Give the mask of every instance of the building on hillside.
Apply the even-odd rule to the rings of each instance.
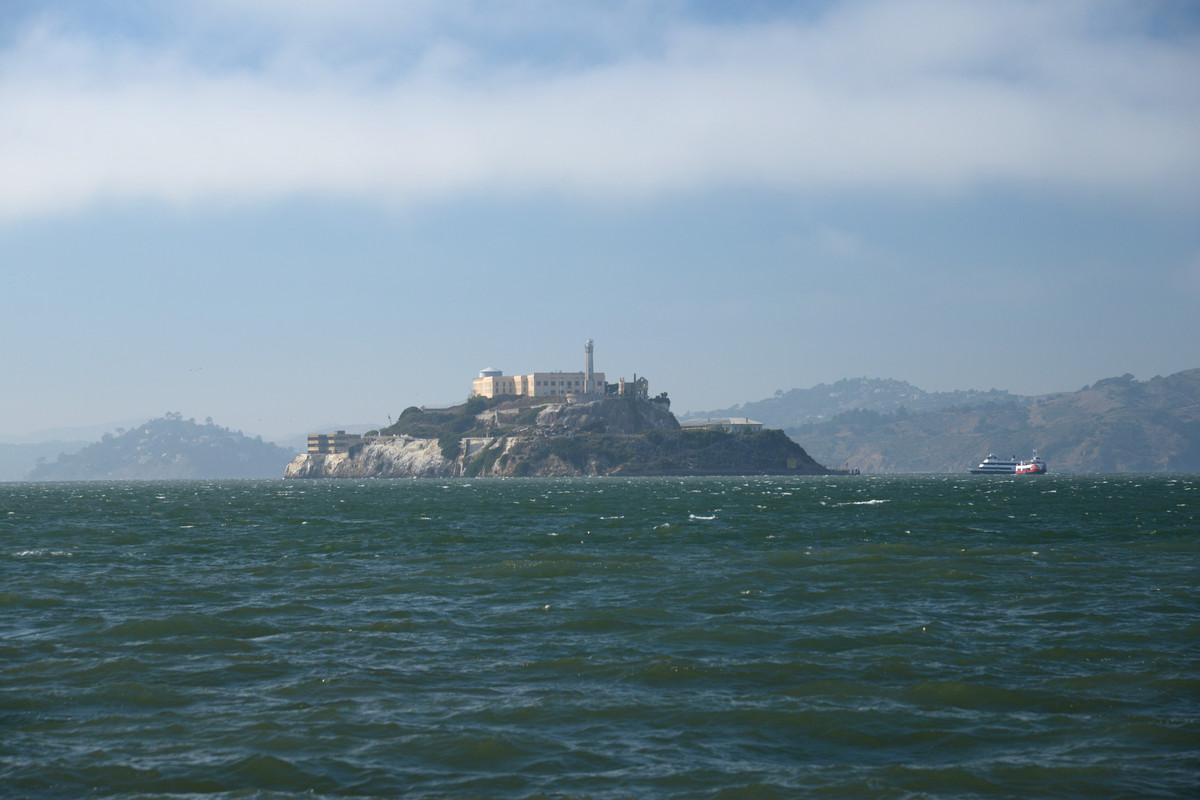
[[[473,382],[473,395],[491,398],[499,396],[523,396],[527,397],[560,396],[571,394],[590,396],[598,394],[594,391],[588,392],[585,388],[587,378],[584,372],[569,373],[563,372],[539,372],[526,375],[504,376],[501,370],[489,369],[480,372]],[[603,383],[603,374],[599,374],[599,380]]]
[[[760,431],[763,427],[763,423],[745,418],[706,418],[681,421],[679,426],[683,429],[698,429],[721,430],[729,432],[749,432]]]
[[[339,430],[332,434],[310,434],[307,438],[307,453],[312,454],[327,454],[348,453],[351,446],[362,438],[357,434],[349,434],[343,430]]]
[[[633,381],[627,381],[622,377],[616,385],[614,390],[607,392],[611,394],[622,397],[634,397],[640,399],[648,399],[649,395],[648,380],[644,377],[638,378],[635,373]]]
[[[604,373],[594,371],[593,356],[593,341],[589,339],[585,345],[585,369],[581,372],[537,372],[523,375],[505,376],[501,370],[490,367],[481,371],[473,381],[472,395],[492,398],[504,396],[523,397],[567,396],[600,397],[613,393],[634,395],[640,388],[642,397],[648,396],[648,383],[645,378],[637,379],[629,385],[628,392],[623,378],[618,385],[610,386],[606,383]]]

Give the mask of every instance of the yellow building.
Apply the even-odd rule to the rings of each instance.
[[[478,377],[473,380],[473,395],[491,398],[499,396],[522,396],[529,397],[577,395],[603,395],[605,391],[604,373],[593,373],[590,392],[587,374],[583,372],[568,373],[562,372],[542,372],[513,376],[504,376],[502,371],[489,368],[480,372]]]
[[[352,445],[362,438],[356,434],[348,434],[343,430],[339,430],[332,434],[309,434],[307,442],[309,454],[328,454],[347,453]]]
[[[604,396],[607,392],[604,373],[596,373],[593,368],[593,341],[589,339],[585,346],[585,370],[581,372],[540,372],[506,377],[501,370],[490,367],[481,371],[473,381],[472,395],[490,398],[501,396],[532,397],[577,395],[590,396]]]

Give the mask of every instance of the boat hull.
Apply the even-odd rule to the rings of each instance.
[[[991,453],[976,467],[969,470],[971,474],[1008,475],[1038,475],[1047,473],[1047,467],[1045,461],[1039,457],[1035,449],[1031,460],[1001,459]]]

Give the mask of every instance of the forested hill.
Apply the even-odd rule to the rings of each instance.
[[[821,463],[837,467],[848,465],[869,472],[963,472],[990,453],[1028,457],[1035,447],[1048,462],[1051,472],[1200,472],[1200,368],[1144,381],[1135,380],[1132,375],[1106,379],[1075,392],[1035,397],[1002,396],[990,400],[975,392],[963,402],[921,412],[922,402],[938,402],[946,396],[909,391],[904,397],[882,390],[889,384],[912,388],[899,382],[848,381],[833,385],[850,390],[832,398],[827,386],[810,390],[822,401],[807,408],[792,405],[785,414],[811,420],[806,424],[784,424],[785,431]],[[741,406],[736,413],[779,425],[766,402]],[[848,396],[867,401],[829,416],[829,401]]]
[[[808,389],[778,390],[773,397],[724,409],[683,414],[679,419],[733,417],[747,417],[763,422],[766,427],[789,428],[826,421],[844,412],[865,410],[883,414],[890,414],[902,411],[909,413],[925,413],[955,406],[975,406],[989,403],[1027,405],[1035,400],[995,389],[984,391],[969,390],[948,392],[927,392],[903,380],[863,378],[840,379],[832,384],[820,384]]]
[[[193,420],[183,420],[179,414],[172,413],[117,435],[106,434],[101,440],[73,454],[61,454],[55,462],[38,464],[29,474],[29,480],[90,480],[113,479],[152,480],[168,479],[277,478],[296,453],[257,438],[251,438],[212,423],[198,424]]]

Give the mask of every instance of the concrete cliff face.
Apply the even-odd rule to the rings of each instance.
[[[397,436],[368,439],[346,454],[301,455],[288,464],[285,470],[284,478],[340,478],[447,477],[456,474],[457,462],[446,459],[440,451],[436,440]]]
[[[285,470],[285,478],[512,477],[678,475],[829,474],[828,470],[811,459],[803,449],[778,430],[747,433],[682,429],[664,404],[642,400],[608,399],[586,403],[494,404],[489,408],[464,407],[426,411],[410,408],[399,423],[421,432],[415,437],[390,428],[380,436],[365,438],[344,454],[305,454],[292,461]]]

